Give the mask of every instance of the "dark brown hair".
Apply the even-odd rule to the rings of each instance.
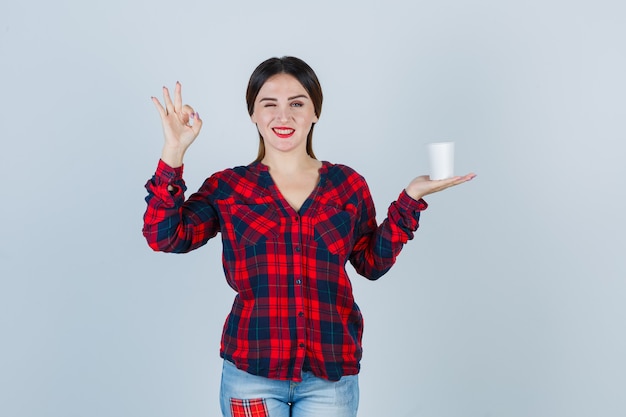
[[[321,86],[315,73],[311,67],[299,58],[289,56],[285,56],[281,58],[271,58],[263,62],[255,69],[250,78],[246,92],[246,99],[249,115],[252,116],[254,112],[254,104],[259,91],[268,79],[277,74],[289,74],[296,78],[308,93],[314,106],[315,115],[319,118],[321,113],[323,98]],[[306,151],[311,157],[316,158],[312,148],[312,139],[314,124],[313,124],[307,136]],[[255,162],[259,162],[265,157],[265,146],[262,137],[259,132],[259,144],[258,155]]]

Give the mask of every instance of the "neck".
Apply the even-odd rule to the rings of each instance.
[[[270,171],[277,173],[289,174],[315,167],[316,169],[321,163],[307,154],[300,152],[296,154],[287,153],[281,154],[266,154],[261,163],[269,167]]]

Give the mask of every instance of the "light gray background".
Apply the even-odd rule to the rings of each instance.
[[[206,125],[187,155],[185,177],[192,192],[214,171],[253,160],[258,138],[245,110],[244,92],[249,75],[267,57],[291,54],[307,60],[320,76],[326,99],[314,143],[319,158],[350,165],[367,177],[382,221],[388,205],[414,176],[427,172],[426,142],[452,139],[457,145],[457,173],[478,172],[473,182],[431,197],[417,237],[405,248],[393,270],[375,284],[353,275],[356,296],[366,320],[360,416],[447,417],[626,416],[626,285],[624,200],[626,95],[625,8],[623,1],[501,0],[253,2],[131,0],[2,2],[0,7],[0,124],[2,176],[0,262],[0,414],[4,416],[217,416],[221,359],[218,354],[221,328],[233,297],[222,275],[219,239],[190,255],[152,253],[141,235],[146,180],[154,173],[162,142],[160,123],[149,97],[181,80],[184,100],[196,106]]]

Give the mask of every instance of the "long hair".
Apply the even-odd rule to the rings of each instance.
[[[314,106],[315,115],[319,118],[322,108],[323,97],[321,85],[313,69],[301,59],[289,56],[285,56],[281,58],[271,58],[263,62],[255,69],[250,78],[246,92],[246,99],[249,115],[252,116],[254,112],[254,104],[260,90],[267,80],[273,76],[279,74],[289,74],[296,78],[305,89],[309,95]],[[312,147],[312,137],[315,124],[313,124],[307,136],[306,151],[309,156],[316,159]],[[259,145],[258,154],[255,162],[259,162],[265,157],[265,147],[263,139],[259,132]]]

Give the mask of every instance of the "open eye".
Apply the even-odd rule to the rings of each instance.
[[[302,107],[303,105],[303,103],[299,102],[292,102],[291,105],[293,107]]]

